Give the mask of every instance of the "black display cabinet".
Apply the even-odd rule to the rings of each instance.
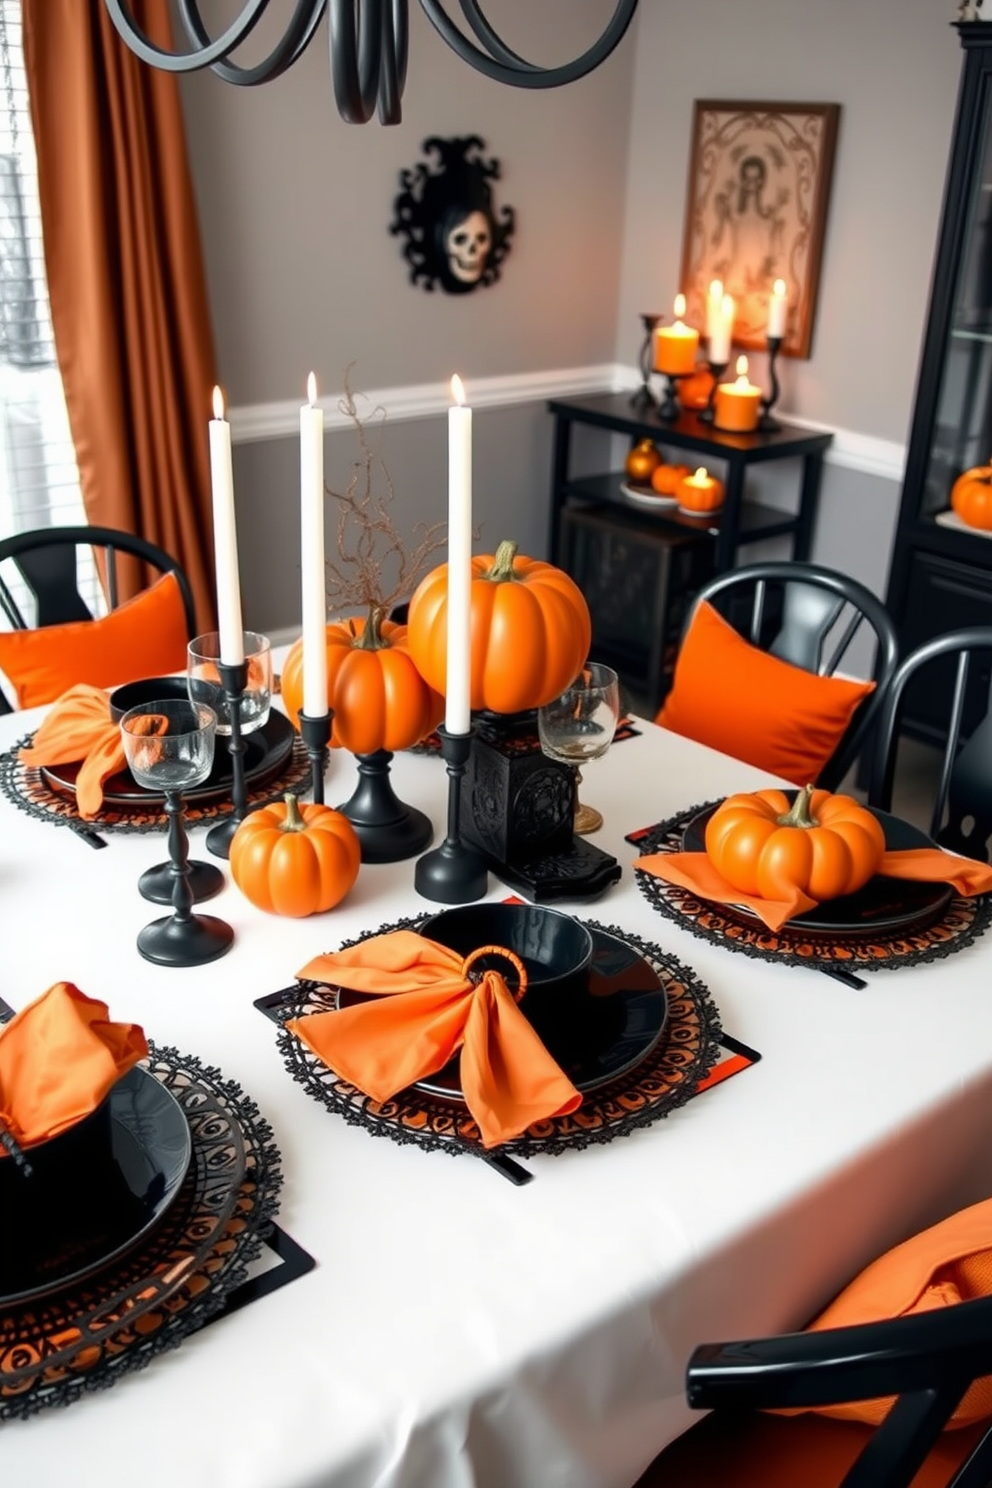
[[[992,625],[992,537],[964,526],[949,507],[952,483],[966,468],[988,464],[992,455],[992,23],[956,23],[964,58],[899,515],[890,570],[887,605],[896,623],[903,654],[934,637],[965,626]],[[952,698],[954,663],[929,667],[922,684],[908,692],[903,727],[910,736],[942,743]],[[973,724],[988,696],[989,672],[975,667],[966,704],[965,731]]]

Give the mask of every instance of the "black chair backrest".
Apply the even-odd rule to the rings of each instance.
[[[163,550],[145,539],[109,528],[87,526],[52,527],[21,533],[0,540],[0,564],[9,559],[13,561],[37,602],[36,626],[41,627],[95,618],[79,592],[77,576],[77,548],[100,548],[105,556],[105,576],[107,599],[111,610],[118,604],[117,554],[127,554],[146,563],[161,573],[174,572],[182,595],[190,640],[196,635],[194,605],[188,580],[179,563]],[[0,606],[13,629],[29,628],[0,570]]]
[[[883,810],[890,809],[899,738],[899,726],[906,689],[924,667],[942,657],[957,656],[956,679],[929,835],[944,847],[977,859],[989,861],[989,840],[992,836],[992,679],[980,678],[985,712],[971,727],[970,736],[962,743],[962,725],[970,678],[976,673],[984,652],[986,668],[992,661],[992,627],[977,627],[950,633],[923,644],[899,664],[880,713],[869,793],[869,803]]]
[[[824,676],[834,675],[862,626],[874,635],[874,691],[861,703],[829,763],[822,769],[817,785],[834,789],[857,759],[894,674],[899,654],[895,627],[882,602],[860,582],[836,571],[810,564],[787,561],[754,563],[717,576],[701,588],[695,602],[708,601],[753,644],[803,669]]]
[[[843,1488],[907,1488],[972,1382],[992,1372],[992,1298],[985,1297],[926,1313],[853,1327],[702,1346],[694,1351],[687,1369],[688,1403],[698,1409],[758,1410],[796,1407],[818,1407],[897,1396],[897,1400],[843,1480]],[[992,1425],[948,1483],[947,1488],[987,1488],[992,1477]]]

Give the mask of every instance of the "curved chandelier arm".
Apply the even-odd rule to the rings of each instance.
[[[296,7],[285,34],[265,59],[250,68],[243,68],[226,60],[214,62],[211,69],[224,80],[240,86],[255,86],[281,76],[302,54],[311,41],[326,8],[327,0],[297,0]],[[188,37],[202,48],[209,47],[211,43],[195,0],[178,0],[180,15]]]
[[[266,9],[269,0],[247,0],[242,12],[221,36],[197,52],[187,53],[170,52],[155,44],[138,25],[124,0],[105,0],[106,8],[115,27],[128,47],[146,64],[169,72],[186,73],[209,67],[222,60],[247,37]],[[317,4],[322,5],[326,0],[317,0]]]
[[[384,0],[357,0],[357,19],[356,14],[356,0],[329,0],[329,32],[330,64],[335,98],[340,115],[346,122],[362,124],[369,120],[375,110],[381,77],[384,18]]]
[[[384,10],[383,17],[382,52],[377,104],[380,123],[389,125],[401,122],[401,101],[406,79],[409,47],[408,0],[392,0],[391,14]]]
[[[479,8],[479,0],[461,0],[461,8],[474,33],[488,50],[477,48],[448,17],[442,0],[420,0],[421,7],[435,29],[460,58],[493,80],[514,86],[533,88],[550,88],[570,83],[594,70],[610,55],[625,35],[637,7],[637,0],[619,0],[613,15],[602,36],[583,54],[571,62],[555,68],[541,68],[526,62],[504,44],[493,30]]]

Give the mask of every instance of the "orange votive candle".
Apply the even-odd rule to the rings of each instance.
[[[693,474],[685,476],[678,485],[677,498],[680,508],[689,512],[708,513],[718,509],[724,502],[724,486],[722,482],[709,474],[705,467],[699,467]]]
[[[673,376],[687,375],[694,372],[699,342],[699,332],[683,323],[682,317],[685,313],[686,303],[684,295],[678,294],[674,302],[675,321],[672,325],[660,327],[655,331],[655,370]]]
[[[718,385],[715,394],[714,426],[726,432],[750,432],[757,428],[762,393],[760,388],[750,383],[748,376],[748,361],[744,355],[737,360],[737,381]]]

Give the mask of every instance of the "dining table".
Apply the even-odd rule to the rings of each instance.
[[[296,920],[257,910],[231,881],[205,908],[234,928],[233,948],[217,961],[183,970],[151,964],[137,952],[136,935],[158,911],[137,894],[139,874],[165,856],[164,834],[103,832],[105,847],[0,797],[0,997],[16,1011],[62,980],[107,1003],[113,1018],[139,1023],[154,1044],[183,1050],[239,1087],[271,1126],[283,1169],[277,1224],[316,1263],[304,1274],[197,1330],[109,1388],[84,1391],[67,1406],[0,1422],[0,1482],[102,1488],[470,1488],[630,1488],[656,1454],[695,1419],[684,1397],[685,1363],[698,1343],[799,1329],[864,1265],[895,1242],[992,1191],[992,935],[978,935],[945,957],[870,968],[851,986],[813,965],[742,955],[656,909],[634,874],[638,851],[626,836],[696,804],[777,783],[757,769],[637,718],[633,730],[584,771],[583,795],[605,818],[593,840],[622,864],[622,878],[595,900],[557,900],[557,908],[656,947],[707,988],[725,1034],[750,1052],[739,1069],[653,1122],[606,1142],[526,1155],[527,1184],[472,1156],[384,1139],[330,1111],[288,1073],[277,1029],[255,1002],[292,985],[310,959],[369,932],[439,908],[416,894],[413,860],[362,866],[352,892],[332,911]],[[429,815],[440,842],[446,818],[446,767],[431,753],[405,751],[391,761],[396,794]],[[327,804],[345,801],[355,786],[355,758],[332,749],[326,774]],[[11,751],[45,716],[42,709],[0,718],[0,750]],[[206,857],[202,826],[192,825],[192,853]],[[488,900],[513,892],[490,873]]]

